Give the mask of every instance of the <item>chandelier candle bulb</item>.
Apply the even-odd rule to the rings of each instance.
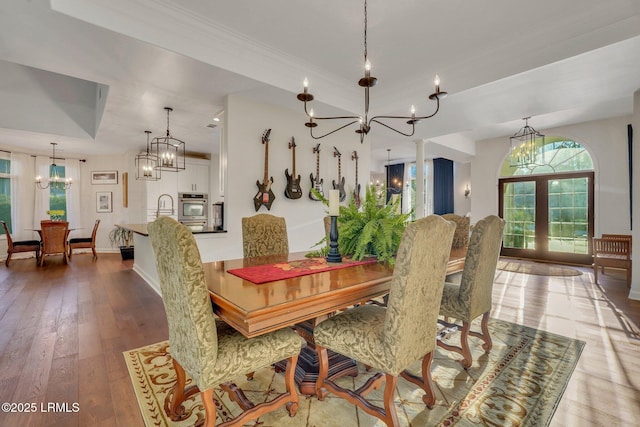
[[[339,216],[339,196],[340,198],[339,190],[329,190],[329,215],[332,216]]]
[[[308,88],[309,82],[307,78],[305,77],[304,81],[303,79],[303,85],[305,95],[307,92],[308,94]]]
[[[440,79],[437,73],[434,80],[435,87],[435,91],[436,93],[440,92]]]

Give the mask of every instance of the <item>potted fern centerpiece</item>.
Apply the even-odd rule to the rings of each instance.
[[[354,198],[350,198],[348,205],[340,207],[340,214],[338,218],[338,244],[340,253],[356,260],[360,260],[367,256],[375,255],[378,261],[393,264],[406,224],[410,218],[410,214],[399,214],[398,202],[380,206],[375,186],[370,185],[366,187],[365,197],[359,209]],[[318,193],[319,198],[328,206],[328,201]],[[325,238],[320,243],[326,242]]]

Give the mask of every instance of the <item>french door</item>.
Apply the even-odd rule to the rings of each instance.
[[[594,231],[594,201],[594,171],[541,175],[532,175],[499,179],[499,214],[505,221],[505,226],[502,255],[551,261],[584,264],[591,264],[591,241]]]

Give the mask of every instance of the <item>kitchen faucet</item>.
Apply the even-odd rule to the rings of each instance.
[[[174,214],[174,201],[173,197],[169,194],[163,193],[165,194],[162,194],[158,197],[156,214],[156,218],[160,216],[160,214],[166,214],[170,212],[170,216]],[[161,210],[161,199],[165,196],[169,197],[169,198],[171,202],[171,209],[164,209],[164,203],[162,203],[163,210],[162,208]]]

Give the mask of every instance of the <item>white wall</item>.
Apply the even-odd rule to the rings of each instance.
[[[332,156],[335,145],[342,154],[342,174],[346,179],[347,191],[351,190],[355,182],[355,164],[351,159],[351,152],[357,149],[359,157],[359,182],[363,185],[368,182],[370,167],[370,147],[367,142],[360,144],[358,135],[350,130],[345,130],[317,141],[313,140],[304,124],[305,118],[303,113],[252,101],[237,95],[228,95],[225,109],[225,134],[228,151],[228,167],[225,194],[225,226],[228,231],[226,238],[218,246],[202,256],[206,260],[235,258],[242,257],[242,243],[241,218],[263,213],[268,213],[286,218],[290,251],[307,251],[324,236],[322,219],[326,214],[325,206],[319,202],[311,201],[307,196],[310,186],[309,175],[316,171],[316,157],[311,149],[320,141],[320,175],[324,180],[324,190],[327,195],[332,181],[338,178],[337,159]],[[271,128],[269,147],[269,176],[273,176],[274,182],[272,189],[276,197],[270,211],[263,207],[257,213],[254,208],[253,199],[258,190],[256,180],[262,181],[264,172],[264,147],[261,143],[262,134],[266,128]],[[287,199],[284,195],[286,180],[284,172],[287,167],[292,173],[292,155],[287,145],[293,135],[296,142],[296,173],[301,175],[302,197],[296,200]],[[319,128],[329,129],[330,124],[323,124]]]
[[[471,195],[466,198],[464,194],[467,187],[471,188],[471,163],[454,162],[454,213],[463,216],[467,215],[471,210]]]
[[[595,234],[608,233],[630,234],[628,183],[627,126],[630,122],[630,116],[616,118],[589,122],[565,127],[541,130],[546,136],[563,136],[580,143],[586,148],[593,158],[595,173]],[[498,213],[498,183],[500,167],[508,153],[509,147],[508,136],[491,139],[477,142],[476,156],[471,163],[471,201],[472,223],[488,215]]]

